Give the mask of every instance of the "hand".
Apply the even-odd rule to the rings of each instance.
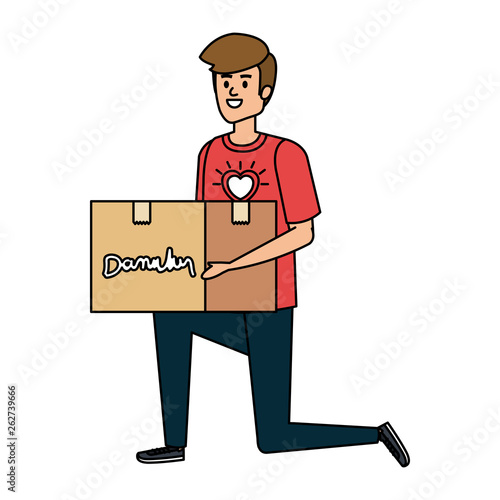
[[[201,278],[206,279],[211,279],[216,277],[230,270],[230,263],[226,262],[209,262],[207,268],[201,276]]]

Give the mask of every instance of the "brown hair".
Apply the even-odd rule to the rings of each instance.
[[[260,39],[251,35],[236,33],[231,33],[220,37],[211,42],[200,54],[200,59],[204,62],[211,65],[210,70],[213,74],[214,86],[215,84],[216,74],[240,72],[257,66],[259,68],[260,82],[260,93],[266,85],[272,88],[271,93],[269,97],[264,100],[264,106],[270,99],[275,86],[277,67],[275,57],[270,53],[267,45]]]

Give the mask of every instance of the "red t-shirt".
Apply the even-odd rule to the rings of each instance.
[[[289,224],[306,221],[321,213],[307,156],[304,150],[297,144],[289,140],[261,133],[254,143],[242,146],[233,144],[227,135],[217,137],[205,144],[199,155],[196,199],[205,201],[216,200],[232,200],[236,199],[272,201],[277,201],[277,236],[289,230]],[[295,252],[277,258],[277,305],[278,309],[296,306],[295,265]],[[245,176],[245,171],[252,171],[247,176],[254,180],[241,184],[235,198],[230,197],[228,182],[222,182],[222,177],[229,168],[237,170]],[[252,187],[245,197],[245,185]]]

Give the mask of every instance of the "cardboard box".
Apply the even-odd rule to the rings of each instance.
[[[247,268],[230,271],[210,280],[202,280],[201,275],[207,267],[207,262],[225,262],[230,261],[276,237],[276,202],[249,202],[249,224],[233,223],[235,204],[231,202],[154,201],[150,202],[116,201],[91,201],[91,312],[219,311],[274,311],[276,307],[276,262],[272,261]]]

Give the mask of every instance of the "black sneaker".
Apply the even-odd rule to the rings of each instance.
[[[410,462],[410,458],[409,455],[400,439],[388,421],[386,423],[378,427],[379,435],[379,440],[382,441],[401,466],[404,467],[408,466]]]
[[[142,463],[159,463],[181,461],[185,460],[185,455],[184,448],[175,447],[167,445],[167,446],[152,449],[139,452],[136,455],[137,460]]]

